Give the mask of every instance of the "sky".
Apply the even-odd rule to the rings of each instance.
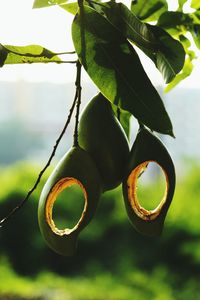
[[[71,14],[56,6],[47,8],[37,9],[32,9],[33,0],[21,0],[13,1],[0,1],[0,44],[21,45],[38,44],[56,52],[69,51],[73,50],[73,44],[71,38],[71,25],[73,18]],[[5,65],[0,71],[0,80],[7,81],[25,80],[32,81],[47,81],[59,83],[74,81],[75,73],[75,69],[74,65],[65,64],[61,65],[51,64],[35,64],[31,65]],[[158,85],[163,85],[164,83],[160,74],[156,69],[151,61],[142,54],[141,58],[146,71],[153,83]],[[200,73],[198,65],[192,75],[191,77],[184,81],[184,85],[191,86],[198,86],[199,77]],[[169,2],[171,10],[176,7],[174,5],[176,1],[171,0]],[[89,79],[85,73],[82,80],[89,81]],[[64,58],[74,59],[73,55]],[[131,1],[123,1],[125,4]]]
[[[73,50],[73,46],[70,34],[73,16],[57,6],[47,8],[37,9],[32,9],[33,0],[20,0],[16,1],[12,0],[13,1],[0,1],[0,43],[4,44],[17,45],[24,46],[22,45],[37,44],[56,52],[69,51]],[[34,65],[17,65],[5,66],[1,69],[0,76],[0,80],[19,80],[44,81],[63,82],[73,80],[71,75],[74,69],[74,67],[70,65],[42,64],[36,64]]]

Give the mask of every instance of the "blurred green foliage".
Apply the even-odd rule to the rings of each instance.
[[[77,253],[75,257],[68,258],[59,256],[51,251],[42,240],[37,223],[37,205],[40,192],[48,174],[42,181],[39,187],[28,202],[0,231],[0,299],[44,299],[101,300],[105,299],[120,300],[133,299],[178,300],[199,299],[200,291],[199,283],[200,277],[200,224],[199,220],[200,182],[200,167],[195,166],[187,175],[178,182],[175,196],[165,223],[164,231],[161,237],[151,238],[139,235],[130,224],[126,215],[121,192],[121,187],[111,192],[105,193],[102,197],[96,216],[87,228],[80,235]],[[40,169],[36,166],[25,164],[19,164],[6,169],[1,169],[0,181],[1,185],[0,194],[0,217],[2,217],[23,198],[32,185]],[[70,201],[70,205],[60,199],[55,213],[61,217],[61,224],[65,216],[70,225],[74,222],[74,204],[77,200],[78,191],[74,190]],[[147,194],[149,199],[157,197],[156,193],[161,193],[159,188],[152,189],[148,183],[140,192],[140,196]]]

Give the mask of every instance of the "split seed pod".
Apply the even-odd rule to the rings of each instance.
[[[77,239],[80,232],[91,220],[96,210],[101,193],[101,180],[97,168],[88,153],[79,147],[73,147],[65,154],[52,173],[46,183],[40,197],[38,211],[38,219],[41,232],[48,245],[56,252],[61,255],[70,256],[74,254],[76,249]],[[65,189],[74,184],[77,184],[82,189],[85,200],[84,208],[81,216],[77,224],[72,229],[66,228],[62,229],[58,229],[55,224],[52,216],[53,206],[59,194]]]
[[[112,189],[119,185],[122,181],[129,154],[129,147],[126,135],[120,123],[113,112],[111,103],[100,93],[92,99],[86,107],[81,116],[79,127],[79,143],[82,148],[89,152],[96,164],[102,179],[104,191]]]
[[[175,188],[175,170],[173,162],[167,150],[161,141],[153,134],[148,130],[144,128],[141,128],[138,133],[130,154],[130,158],[127,175],[123,183],[123,191],[126,210],[132,224],[133,224],[137,231],[146,235],[153,236],[160,235],[162,231],[166,215],[172,200]],[[140,205],[137,196],[137,180],[140,175],[151,161],[159,165],[164,173],[166,182],[166,190],[163,198],[157,207],[153,210],[147,210]]]

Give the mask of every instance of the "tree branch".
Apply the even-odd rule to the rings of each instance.
[[[81,89],[82,91],[81,82],[81,64],[78,60],[77,62],[77,76],[75,84],[76,85],[77,95],[76,111],[75,122],[74,137],[74,141],[73,145],[76,146],[78,146],[78,131],[79,115],[81,100]]]

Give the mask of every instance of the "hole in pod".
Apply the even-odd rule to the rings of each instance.
[[[47,221],[52,230],[57,234],[60,235],[68,234],[77,229],[81,222],[84,216],[87,206],[87,196],[86,191],[84,187],[81,182],[74,178],[67,177],[62,179],[55,184],[48,197],[46,208],[46,215]]]
[[[137,215],[141,218],[145,220],[152,220],[156,218],[159,214],[166,200],[167,193],[168,189],[168,180],[167,176],[164,171],[159,165],[159,164],[153,161],[147,161],[142,163],[135,168],[131,173],[128,178],[129,194],[129,200],[133,209]]]

